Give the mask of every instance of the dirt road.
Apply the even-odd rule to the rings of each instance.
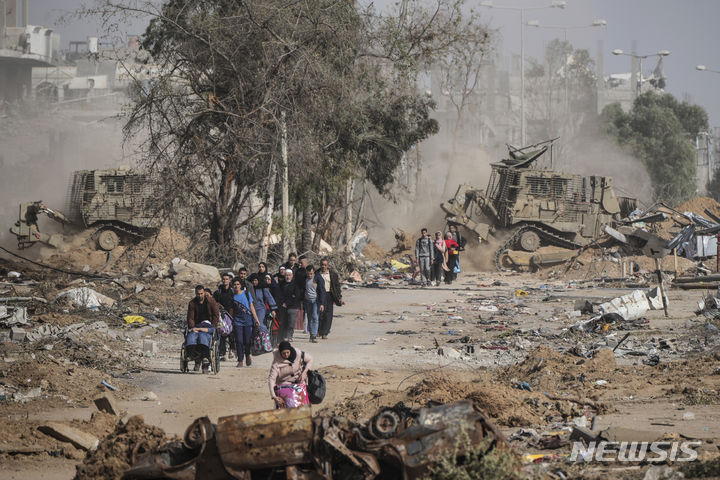
[[[596,402],[611,405],[595,417],[595,428],[621,427],[658,434],[669,433],[702,439],[712,446],[720,436],[720,399],[716,397],[720,386],[720,375],[711,375],[720,363],[715,340],[704,338],[701,329],[706,320],[692,313],[700,293],[670,292],[670,316],[666,319],[661,311],[647,312],[648,323],[585,338],[568,336],[568,327],[579,321],[572,313],[575,299],[605,300],[630,292],[626,289],[584,288],[563,282],[549,283],[531,276],[477,273],[464,275],[456,285],[428,288],[360,288],[343,291],[347,305],[338,309],[330,338],[311,345],[306,334],[296,333],[294,345],[312,353],[328,382],[328,394],[322,408],[363,396],[368,412],[384,400],[380,392],[397,392],[428,378],[452,379],[447,388],[452,391],[454,382],[475,382],[479,389],[489,377],[508,391],[518,408],[530,398],[542,397],[541,391],[575,395],[582,391]],[[130,415],[142,414],[147,423],[158,425],[171,434],[181,435],[192,420],[207,414],[215,422],[217,417],[272,408],[266,380],[272,356],[255,357],[252,367],[235,368],[234,362],[224,362],[219,375],[185,374],[179,373],[179,349],[182,339],[178,333],[157,331],[148,336],[159,343],[160,348],[127,383],[135,387],[131,397],[119,404]],[[72,479],[77,460],[45,455],[30,456],[6,456],[0,479]],[[655,346],[663,356],[659,367],[643,365],[644,356],[620,355],[606,367],[583,370],[593,361],[565,353],[582,342],[617,341],[626,332],[632,334],[627,341],[639,353]],[[558,353],[558,363],[546,355],[544,371],[521,378],[498,376],[503,367],[518,365],[537,347],[548,347]],[[94,409],[88,403],[82,408],[65,408],[5,415],[11,421],[89,420]],[[554,423],[559,418],[551,405],[524,417],[505,414],[501,426],[509,435],[524,423],[520,418],[535,419],[535,428]],[[533,393],[511,388],[517,381],[534,382]],[[691,394],[707,390],[716,392],[706,397]],[[141,400],[151,391],[158,399],[151,401]],[[665,340],[671,349],[658,348],[659,339]],[[579,407],[570,417],[584,414]],[[519,366],[515,373],[528,373]],[[705,350],[704,360],[696,356]],[[430,389],[429,397],[438,393]]]

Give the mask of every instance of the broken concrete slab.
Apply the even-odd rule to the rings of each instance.
[[[629,294],[618,297],[608,302],[599,305],[598,310],[603,314],[609,314],[611,313],[618,314],[626,320],[634,320],[643,317],[648,310],[658,310],[663,308],[663,302],[658,288],[653,288],[646,292],[642,290],[636,290]]]
[[[221,277],[219,271],[216,267],[210,265],[206,265],[188,261],[183,259],[174,258],[170,266],[170,272],[173,276],[174,282],[185,282],[201,284],[214,284],[220,281]]]
[[[128,338],[139,339],[147,335],[152,335],[155,330],[152,326],[147,325],[138,328],[134,328],[126,329],[124,333]]]
[[[569,441],[584,441],[587,443],[599,440],[599,434],[593,432],[589,429],[577,426],[573,426],[572,431],[569,437]]]
[[[158,342],[147,339],[143,339],[143,352],[146,353],[158,353],[159,351]]]
[[[106,296],[88,287],[81,287],[77,288],[73,288],[59,293],[56,297],[56,299],[62,299],[77,307],[82,307],[92,309],[97,309],[101,307],[112,307],[115,302],[112,298]]]
[[[105,412],[116,416],[120,416],[120,410],[118,406],[114,396],[110,392],[106,392],[101,396],[94,399],[94,403],[99,411]]]
[[[79,430],[70,426],[54,422],[49,422],[37,428],[42,432],[59,440],[70,443],[77,447],[87,451],[92,451],[96,449],[99,444],[99,439],[93,435]]]
[[[438,350],[439,354],[446,358],[451,359],[460,359],[462,355],[459,351],[453,348],[449,347],[443,347]]]
[[[17,325],[26,325],[28,322],[27,308],[23,307],[17,307],[0,305],[0,324],[10,327]]]
[[[23,342],[26,338],[26,334],[25,330],[19,327],[12,327],[10,331],[10,339],[14,342]]]

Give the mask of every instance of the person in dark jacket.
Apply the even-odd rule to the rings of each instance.
[[[306,266],[306,273],[305,288],[303,294],[303,303],[308,324],[307,328],[310,335],[310,342],[317,343],[317,336],[319,324],[319,314],[324,311],[325,299],[325,286],[324,281],[319,272],[316,272],[313,265]]]
[[[244,283],[245,287],[246,288],[254,299],[255,295],[254,287],[248,276],[248,271],[246,267],[241,267],[238,271],[237,277]],[[233,282],[234,284],[234,279]]]
[[[224,311],[229,313],[232,308],[234,292],[231,285],[232,277],[229,273],[224,273],[222,276],[222,282],[213,294],[213,297],[218,304]],[[234,342],[234,335],[220,335],[219,352],[221,362],[226,360],[226,353],[231,360],[233,358]]]
[[[213,333],[219,319],[219,310],[217,304],[211,295],[207,295],[205,289],[201,284],[195,287],[195,297],[188,303],[187,318],[187,323],[188,331],[185,341],[186,354],[191,357],[196,357],[195,362],[194,371],[199,371],[202,361],[202,369],[203,373],[208,373],[210,348]]]
[[[294,280],[300,289],[304,299],[304,293],[307,281],[307,273],[306,268],[308,265],[308,260],[306,256],[302,255],[299,260],[299,266],[294,273]],[[301,303],[301,310],[303,310],[304,324],[304,330],[308,332],[308,319],[307,314],[304,303]]]
[[[285,269],[285,283],[282,289],[281,298],[279,301],[281,305],[281,331],[280,336],[283,340],[290,341],[293,337],[295,321],[302,303],[302,291],[294,280],[292,269]]]
[[[345,304],[342,298],[342,292],[337,272],[329,268],[329,259],[323,258],[320,263],[320,269],[319,274],[323,279],[326,293],[323,311],[319,314],[319,325],[318,334],[322,339],[326,339],[331,330],[334,311],[334,306],[341,306]]]
[[[285,269],[290,269],[293,271],[293,275],[295,275],[297,271],[300,266],[297,262],[297,254],[295,253],[291,253],[288,255],[288,259],[286,263],[282,265]]]

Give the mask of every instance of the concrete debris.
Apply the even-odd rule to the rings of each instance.
[[[362,251],[366,246],[369,242],[369,233],[365,230],[361,230],[351,239],[350,246],[351,251],[357,256],[363,257]]]
[[[94,399],[94,403],[96,407],[99,411],[108,413],[112,415],[119,416],[120,414],[120,410],[117,405],[115,398],[110,392],[106,392],[102,395]]]
[[[27,308],[23,307],[19,307],[0,305],[0,325],[7,327],[11,327],[17,325],[26,325],[28,322]]]
[[[154,354],[159,352],[158,342],[146,339],[145,339],[143,341],[143,352],[148,353],[152,353]]]
[[[22,342],[26,340],[27,335],[24,329],[17,327],[12,327],[10,331],[10,337],[11,341],[16,342]]]
[[[185,282],[197,284],[217,284],[220,280],[220,275],[219,271],[216,267],[187,261],[176,257],[172,260],[169,271],[175,282]]]
[[[78,288],[74,288],[61,292],[56,296],[56,300],[62,299],[77,307],[82,307],[90,309],[98,309],[101,307],[111,308],[115,302],[112,298],[106,296],[88,287],[80,287]]]
[[[463,356],[462,355],[459,351],[454,349],[455,348],[447,347],[446,346],[441,348],[438,351],[439,354],[446,358],[454,360],[459,359]]]
[[[671,467],[666,465],[661,466],[653,465],[646,471],[643,480],[680,480],[685,478],[684,474],[675,470]]]
[[[61,441],[71,443],[76,447],[88,451],[92,451],[96,449],[99,444],[99,439],[95,436],[66,425],[54,422],[49,422],[37,428],[42,432]]]
[[[19,392],[15,392],[12,397],[15,402],[24,403],[28,401],[36,399],[42,396],[42,387],[36,387],[26,391],[25,393]]]
[[[658,310],[663,308],[662,298],[657,287],[646,292],[642,290],[636,290],[631,293],[614,299],[609,302],[603,303],[598,306],[598,310],[604,314],[608,314],[612,313],[620,315],[624,320],[634,320],[643,317],[648,310]]]
[[[142,401],[153,401],[153,402],[158,400],[158,396],[153,392],[150,391],[143,395],[141,398]]]

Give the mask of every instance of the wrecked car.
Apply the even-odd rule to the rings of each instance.
[[[408,480],[420,478],[428,472],[433,463],[450,454],[460,457],[470,448],[482,447],[486,452],[508,448],[500,432],[469,400],[426,408],[412,409],[401,403],[381,409],[364,425],[355,424],[341,417],[323,416],[312,417],[309,406],[296,409],[283,409],[223,417],[214,426],[207,417],[198,418],[187,430],[182,442],[170,442],[156,451],[139,454],[123,478],[129,480],[168,478],[186,480],[201,478],[208,480],[266,478],[309,479],[401,479]]]

